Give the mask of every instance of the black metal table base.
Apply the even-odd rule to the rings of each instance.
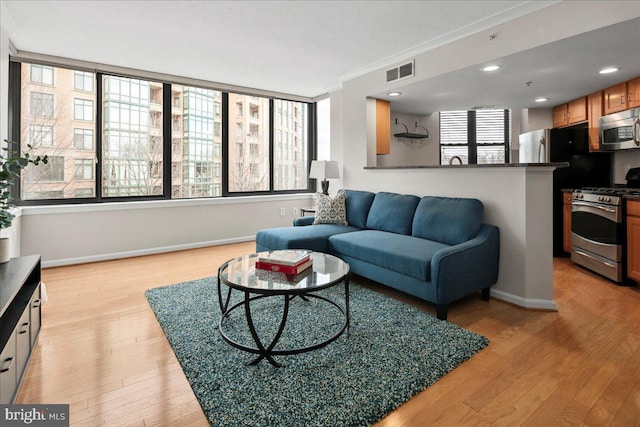
[[[349,314],[349,280],[346,276],[344,280],[345,292],[345,307],[343,308],[335,302],[325,297],[308,292],[297,294],[259,294],[252,296],[251,291],[241,291],[245,294],[243,300],[229,307],[233,288],[228,288],[227,296],[223,295],[220,279],[218,279],[218,301],[222,313],[218,326],[219,331],[222,337],[227,343],[240,350],[259,355],[249,364],[254,365],[265,359],[276,368],[282,366],[274,358],[274,356],[299,354],[319,349],[338,339],[344,332],[348,333],[350,321]],[[274,349],[281,337],[287,322],[289,311],[290,301],[298,297],[306,301],[311,298],[323,301],[335,307],[344,316],[344,322],[340,329],[331,337],[318,343],[306,347],[287,349]],[[284,301],[283,313],[278,330],[271,342],[265,345],[255,328],[251,310],[251,303],[259,299],[283,297]],[[228,336],[224,330],[224,324],[232,311],[244,308],[247,323],[256,347],[250,347],[240,343]]]

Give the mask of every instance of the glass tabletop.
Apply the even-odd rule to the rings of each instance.
[[[332,286],[344,280],[350,270],[349,265],[337,257],[319,252],[311,252],[312,267],[295,276],[255,268],[256,259],[267,252],[246,255],[232,259],[222,266],[219,275],[221,281],[232,288],[259,293],[302,293]]]

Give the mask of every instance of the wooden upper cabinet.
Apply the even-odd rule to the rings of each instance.
[[[585,121],[588,119],[587,102],[587,97],[583,97],[567,103],[557,106],[553,108],[553,127],[555,128],[562,127]]]
[[[553,128],[563,127],[568,125],[568,104],[563,104],[553,108]]]
[[[628,108],[627,97],[627,82],[621,83],[603,90],[604,100],[604,114],[606,115],[622,111]]]
[[[588,117],[587,106],[587,97],[583,97],[568,103],[568,124],[573,124],[581,122],[586,121]]]
[[[587,97],[587,103],[589,124],[588,128],[589,138],[589,151],[600,151],[599,139],[600,137],[599,130],[599,119],[602,115],[603,107],[603,92],[599,91]]]
[[[376,153],[379,155],[385,155],[390,154],[390,122],[391,118],[390,113],[390,102],[388,101],[376,99]]]
[[[640,107],[640,76],[627,82],[627,92],[628,108]]]

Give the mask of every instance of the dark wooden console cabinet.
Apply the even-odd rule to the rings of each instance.
[[[6,263],[0,264],[0,301],[1,307],[0,318],[0,404],[13,403],[30,357],[35,345],[41,324],[41,261],[39,255],[14,258]]]

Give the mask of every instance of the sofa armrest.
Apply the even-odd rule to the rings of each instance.
[[[314,221],[315,217],[316,216],[306,216],[302,217],[299,217],[294,219],[293,224],[295,226],[303,226],[312,225]]]
[[[440,250],[434,254],[431,263],[431,279],[436,288],[437,304],[447,304],[478,290],[489,287],[497,282],[499,262],[499,228],[483,223],[479,232],[474,238],[461,244],[451,246]]]

